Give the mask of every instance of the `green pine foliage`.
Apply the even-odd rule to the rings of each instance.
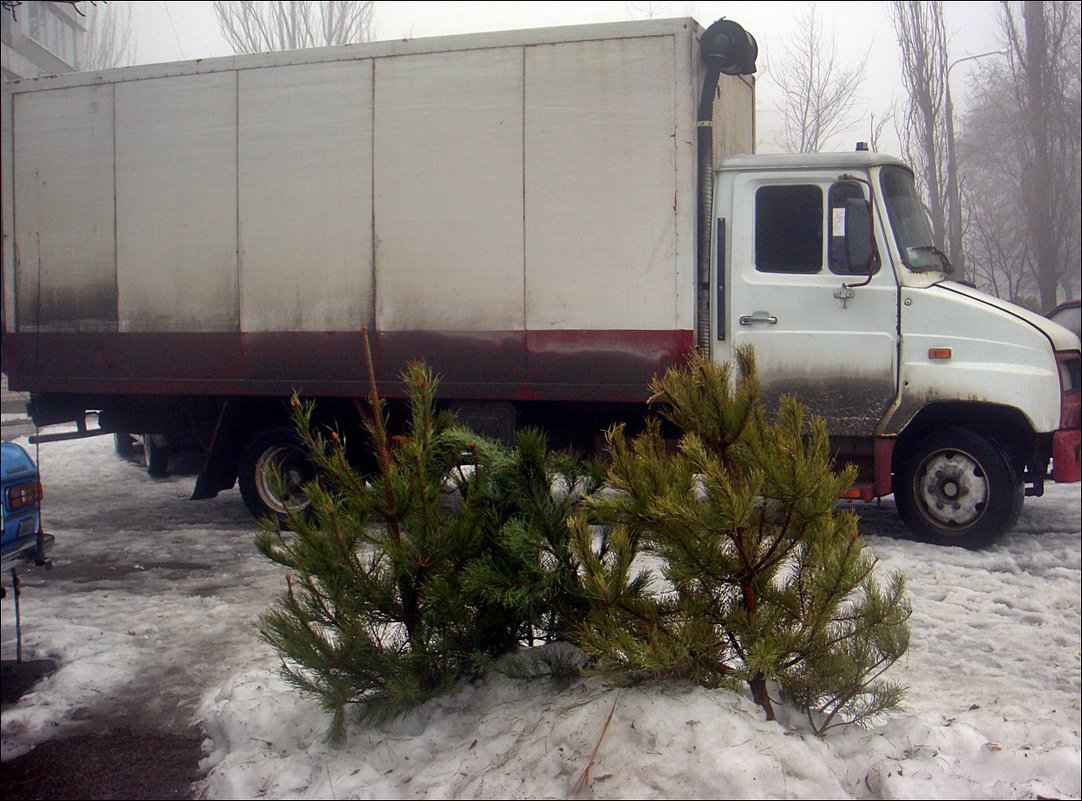
[[[289,515],[287,532],[272,517],[264,521],[256,545],[264,555],[289,569],[287,590],[261,619],[260,632],[283,656],[283,673],[294,686],[317,697],[332,716],[330,735],[335,742],[345,735],[345,710],[354,703],[370,716],[395,715],[447,689],[487,655],[497,656],[515,643],[517,632],[506,628],[506,621],[484,616],[461,600],[461,572],[467,560],[485,546],[480,506],[462,501],[454,510],[447,476],[461,457],[447,439],[453,420],[434,414],[435,379],[422,365],[412,365],[403,376],[409,395],[409,426],[401,436],[389,437],[383,402],[375,402],[367,426],[379,468],[371,478],[361,475],[346,459],[346,441],[336,432],[324,432],[311,425],[312,406],[294,403],[294,424],[321,480],[305,486],[311,505]]]
[[[596,668],[633,679],[677,675],[710,687],[747,687],[772,719],[772,687],[806,711],[817,733],[842,723],[867,721],[897,705],[903,689],[879,676],[907,650],[909,613],[900,576],[890,576],[884,590],[873,577],[874,562],[862,551],[854,516],[833,512],[837,497],[854,476],[834,473],[823,423],[805,420],[800,404],[786,398],[773,422],[765,420],[751,354],[739,352],[735,369],[695,355],[688,368],[670,371],[651,386],[665,418],[685,432],[674,450],[656,420],[631,441],[619,426],[610,431],[608,468],[549,450],[543,433],[521,430],[512,449],[483,438],[435,411],[437,379],[423,364],[412,364],[401,377],[409,398],[406,425],[393,437],[384,404],[372,387],[366,429],[378,469],[366,476],[351,466],[341,433],[313,426],[311,406],[294,401],[294,424],[319,479],[306,486],[309,507],[289,514],[288,531],[270,517],[256,541],[263,554],[289,569],[286,590],[260,620],[261,635],[281,654],[286,680],[319,700],[332,717],[329,737],[341,741],[351,707],[376,718],[402,712],[491,667],[512,675],[566,677],[579,670],[578,650],[552,647],[521,654],[520,645],[572,640],[594,659]]]
[[[583,498],[598,489],[606,470],[599,462],[584,462],[574,454],[550,452],[545,435],[536,429],[522,429],[516,434],[515,447],[501,459],[489,461],[489,468],[481,478],[489,497],[497,500],[497,534],[492,548],[467,567],[463,581],[468,594],[497,608],[512,610],[527,624],[525,643],[565,640],[573,622],[581,620],[589,606],[579,578],[579,566],[571,548],[571,537],[567,521]]]
[[[909,609],[900,575],[890,575],[882,589],[873,574],[874,560],[863,551],[855,514],[834,512],[839,495],[855,478],[852,468],[835,473],[824,422],[806,418],[795,398],[784,398],[774,421],[765,419],[752,352],[742,349],[736,353],[737,375],[730,364],[718,365],[696,354],[687,367],[670,370],[650,387],[666,419],[684,432],[675,451],[667,447],[657,421],[630,442],[619,425],[609,431],[610,466],[607,491],[590,498],[571,522],[574,549],[591,609],[576,638],[600,670],[635,679],[677,675],[710,687],[746,685],[769,719],[774,719],[771,687],[806,711],[817,734],[842,723],[863,723],[899,705],[904,689],[880,675],[907,650]]]
[[[256,544],[264,555],[289,569],[287,589],[260,621],[261,634],[283,657],[283,674],[292,685],[316,697],[332,716],[329,739],[339,742],[345,735],[347,710],[353,706],[369,717],[396,715],[450,688],[525,644],[558,638],[585,614],[586,604],[565,521],[581,495],[593,491],[604,470],[588,468],[569,455],[550,453],[542,433],[522,430],[512,450],[485,439],[434,411],[438,380],[421,364],[412,364],[402,376],[409,400],[408,426],[402,435],[390,436],[385,406],[373,388],[367,430],[378,468],[370,477],[361,474],[348,462],[345,438],[312,425],[312,406],[295,401],[292,420],[320,479],[306,486],[309,508],[289,514],[287,531],[273,517],[264,521]]]

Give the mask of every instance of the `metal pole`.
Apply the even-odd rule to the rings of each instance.
[[[15,615],[17,647],[17,662],[21,664],[22,658],[21,620],[20,611],[20,584],[16,568],[12,567],[11,572],[13,588]]]

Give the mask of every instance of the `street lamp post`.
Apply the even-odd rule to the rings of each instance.
[[[995,50],[958,59],[948,65],[945,75],[945,112],[947,127],[947,190],[949,207],[948,212],[948,241],[947,246],[949,258],[956,269],[960,279],[965,279],[965,262],[962,245],[961,200],[958,173],[958,167],[955,152],[955,139],[950,81],[950,73],[952,68],[960,63],[993,55],[1005,55],[1005,50]]]

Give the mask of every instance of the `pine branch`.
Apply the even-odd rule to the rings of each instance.
[[[392,465],[383,413],[383,403],[378,391],[369,341],[367,325],[362,325],[362,337],[364,345],[365,364],[369,385],[369,404],[372,411],[372,439],[379,466],[379,477],[384,496],[384,521],[396,542],[402,540],[402,533],[398,526],[393,488],[391,483]]]

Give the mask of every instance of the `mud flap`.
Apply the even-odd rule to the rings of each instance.
[[[237,462],[242,442],[237,417],[229,400],[224,400],[222,404],[209,445],[206,452],[202,468],[197,479],[191,500],[202,500],[216,497],[219,492],[233,488],[237,479]]]

